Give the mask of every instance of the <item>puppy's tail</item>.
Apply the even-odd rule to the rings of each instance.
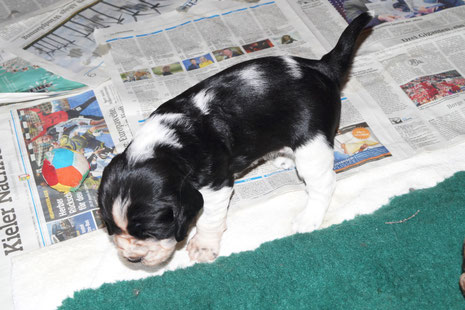
[[[332,77],[341,84],[350,67],[352,60],[356,41],[363,28],[370,22],[373,17],[370,13],[366,12],[361,14],[351,22],[343,32],[333,50],[322,57],[321,61],[327,65],[330,76]]]

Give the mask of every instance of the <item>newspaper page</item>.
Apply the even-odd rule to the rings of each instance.
[[[129,143],[131,136],[119,98],[111,84],[73,96],[42,100],[37,102],[0,107],[0,133],[2,137],[0,148],[0,235],[2,242],[0,281],[2,287],[9,287],[9,261],[11,257],[20,253],[64,241],[103,227],[97,212],[97,191],[103,169],[108,162]],[[53,149],[66,149],[71,150],[83,156],[90,166],[90,172],[78,190],[65,193],[54,189],[46,183],[43,174],[44,161],[51,159]],[[55,168],[73,169],[73,160]],[[12,298],[7,294],[1,294],[2,299]],[[10,301],[2,300],[2,305],[8,305]],[[61,181],[61,177],[57,172],[57,178]]]
[[[413,39],[428,36],[434,33],[450,31],[464,27],[465,2],[461,0],[456,1],[438,0],[429,1],[419,0],[389,0],[385,1],[369,0],[347,0],[343,1],[329,0],[289,0],[291,5],[306,24],[315,34],[327,48],[331,48],[338,40],[335,30],[342,32],[350,21],[363,12],[370,11],[374,13],[375,17],[368,26],[372,28],[363,44],[358,54],[365,54],[409,41]]]
[[[153,21],[97,30],[95,36],[99,45],[108,45],[109,52],[104,56],[111,77],[127,106],[128,117],[132,128],[138,128],[140,123],[163,102],[173,97],[202,80],[234,64],[250,59],[264,56],[290,54],[310,58],[319,58],[325,53],[323,47],[293,12],[286,1],[279,0],[252,5],[234,2],[207,2],[192,9],[188,15],[175,12],[163,15]]]
[[[279,165],[278,162],[273,163],[272,161],[261,161],[246,173],[238,177],[234,184],[234,192],[231,198],[230,205],[230,210],[236,211],[247,206],[256,201],[267,199],[284,193],[298,190],[302,190],[305,188],[304,184],[298,176],[294,165]]]
[[[430,37],[396,46],[370,56],[371,61],[355,63],[353,76],[362,86],[359,95],[363,98],[358,107],[362,112],[369,113],[377,116],[378,121],[385,124],[381,130],[387,133],[397,140],[397,145],[401,147],[406,155],[412,155],[421,151],[433,150],[451,145],[463,141],[465,137],[465,30],[458,30],[452,33],[440,33]]]
[[[97,86],[109,78],[101,68],[103,61],[101,55],[107,52],[104,48],[96,44],[92,34],[95,28],[105,28],[115,25],[130,23],[153,18],[165,12],[172,11],[187,1],[183,0],[148,0],[144,1],[134,0],[72,0],[62,6],[19,22],[10,24],[4,24],[0,32],[0,37],[5,41],[0,46],[44,68],[68,79],[88,85]]]

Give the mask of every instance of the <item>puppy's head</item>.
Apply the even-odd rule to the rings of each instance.
[[[98,202],[102,218],[107,227],[109,234],[115,236],[115,242],[122,256],[131,262],[139,262],[151,266],[156,265],[168,259],[174,251],[176,243],[185,239],[190,224],[203,206],[202,195],[191,184],[175,163],[168,160],[150,159],[134,165],[129,165],[124,152],[114,158],[104,171],[98,194]]]

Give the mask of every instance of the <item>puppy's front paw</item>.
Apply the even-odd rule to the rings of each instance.
[[[188,253],[189,257],[192,261],[201,262],[210,262],[214,261],[217,257],[219,253],[220,245],[220,240],[202,238],[198,233],[189,241],[187,248]]]
[[[305,211],[299,214],[294,220],[292,226],[293,231],[296,233],[304,233],[313,231],[319,228],[321,225],[323,221],[324,217],[324,213],[320,214],[316,212],[308,212],[306,209]]]

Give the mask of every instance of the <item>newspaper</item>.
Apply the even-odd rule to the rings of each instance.
[[[132,128],[137,128],[149,114],[161,104],[202,80],[218,72],[239,62],[263,56],[291,54],[309,58],[317,58],[324,54],[325,50],[314,35],[309,31],[285,1],[273,2],[250,5],[232,2],[208,2],[208,5],[195,7],[187,15],[173,12],[149,21],[97,30],[94,35],[99,45],[107,45],[109,52],[103,56],[110,75],[127,106],[128,117]],[[218,11],[214,5],[220,6],[230,6]]]
[[[165,101],[179,94],[199,81],[237,63],[258,57],[287,54],[317,59],[330,50],[347,24],[344,6],[321,0],[310,1],[280,0],[251,3],[247,1],[203,1],[192,7],[195,1],[184,2],[184,10],[151,15],[149,20],[97,29],[92,40],[84,38],[78,39],[90,53],[97,48],[101,52],[86,64],[87,51],[64,68],[34,54],[26,46],[44,37],[58,34],[52,29],[67,18],[76,22],[79,14],[89,17],[86,10],[93,9],[106,14],[101,6],[112,1],[82,1],[74,0],[60,7],[64,11],[50,26],[43,23],[57,14],[56,10],[36,16],[27,15],[14,24],[26,27],[12,36],[13,30],[0,31],[1,36],[18,45],[5,47],[0,63],[22,63],[30,72],[32,66],[43,69],[38,73],[46,74],[47,70],[82,83],[96,85],[110,76],[111,80],[90,88],[82,88],[77,93],[30,102],[12,104],[0,106],[0,133],[3,139],[0,148],[0,233],[4,249],[1,264],[7,266],[11,257],[22,252],[61,242],[102,227],[97,211],[96,192],[104,166],[130,143],[132,136],[149,114]],[[336,136],[334,169],[339,179],[393,161],[408,158],[420,152],[442,148],[465,139],[465,32],[465,7],[447,8],[438,5],[426,13],[400,14],[393,21],[373,25],[355,60],[350,78],[343,90],[341,101],[342,113],[339,131]],[[231,204],[233,211],[280,193],[302,189],[303,185],[294,167],[280,167],[264,159],[237,178]],[[45,185],[41,172],[44,158],[53,148],[68,148],[82,153],[91,165],[90,175],[78,191],[65,194],[56,191]],[[392,14],[393,2],[385,2],[386,7],[371,6],[370,10]],[[0,279],[2,286],[9,287],[8,267],[1,270]],[[406,1],[411,11],[414,4],[420,9],[419,2]],[[0,86],[4,88],[15,79],[9,77]],[[56,84],[65,87],[69,81],[62,79]],[[132,18],[128,11],[121,10],[125,19]],[[69,53],[74,43],[62,49]],[[7,305],[9,296],[1,296]]]
[[[97,86],[109,78],[102,69],[103,63],[101,56],[107,52],[103,47],[97,45],[92,35],[94,29],[108,27],[115,25],[135,22],[152,18],[175,9],[187,1],[184,0],[71,0],[61,6],[57,5],[39,15],[33,15],[14,23],[3,24],[0,34],[1,39],[0,46],[7,50],[67,79],[72,80],[88,85]]]
[[[75,95],[53,99],[47,99],[30,103],[0,107],[2,120],[0,130],[3,136],[1,151],[5,179],[0,201],[5,208],[14,206],[17,212],[24,212],[19,208],[33,208],[36,222],[34,226],[39,233],[38,241],[43,246],[68,239],[70,236],[57,237],[53,231],[59,226],[61,220],[73,222],[76,215],[87,213],[86,218],[90,218],[90,212],[96,209],[96,192],[104,166],[130,142],[131,135],[123,114],[118,111],[122,106],[111,83],[104,86]],[[90,173],[79,190],[65,194],[52,189],[45,184],[41,170],[44,160],[49,152],[55,148],[67,148],[84,155],[91,165]],[[98,225],[97,216],[93,216],[94,220],[89,224],[93,231]],[[80,233],[74,230],[74,234]]]
[[[358,94],[365,99],[356,103],[367,113],[375,114],[378,122],[383,124],[382,131],[386,132],[394,139],[405,154],[410,156],[421,151],[438,149],[456,143],[463,141],[465,132],[465,68],[464,55],[465,29],[449,33],[440,33],[422,40],[399,45],[381,52],[377,52],[364,61],[358,62],[354,67],[353,76],[362,86]]]
[[[0,107],[0,133],[2,140],[0,147],[0,231],[2,246],[0,281],[3,287],[9,287],[9,259],[17,254],[67,240],[103,227],[102,222],[97,213],[97,191],[103,169],[108,162],[129,143],[131,136],[120,100],[111,83],[107,83],[98,88],[71,96],[41,100],[30,103],[11,105]],[[67,148],[84,155],[90,165],[89,175],[77,191],[65,193],[54,190],[46,184],[42,175],[42,168],[44,160],[53,148]]]

